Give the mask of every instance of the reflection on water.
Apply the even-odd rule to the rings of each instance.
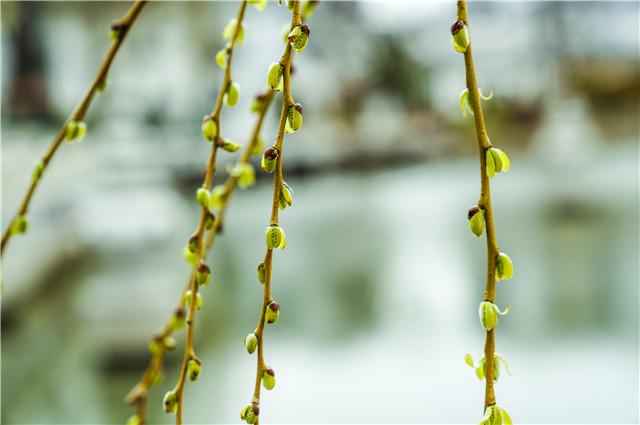
[[[483,338],[475,312],[483,291],[484,245],[467,231],[466,210],[477,197],[476,161],[470,159],[377,173],[289,179],[296,192],[295,207],[283,213],[282,222],[288,237],[287,249],[275,255],[274,295],[282,307],[281,320],[266,335],[266,360],[279,376],[276,391],[265,393],[262,412],[268,422],[468,422],[479,418],[483,385],[462,361],[466,351],[479,358]],[[498,347],[515,374],[499,379],[497,394],[518,422],[632,422],[638,420],[638,225],[637,146],[624,143],[606,156],[594,155],[582,166],[540,168],[538,161],[515,155],[509,178],[495,177],[493,184],[499,238],[503,249],[515,260],[515,278],[499,284],[498,304],[512,304],[512,313],[499,324]],[[180,255],[181,235],[188,235],[196,210],[189,194],[179,194],[144,171],[129,180],[137,183],[121,186],[104,176],[97,178],[86,202],[69,206],[41,196],[58,207],[33,219],[39,230],[12,245],[5,269],[7,296],[3,318],[3,423],[121,423],[130,410],[121,400],[140,374],[147,359],[145,341],[169,314],[188,271]],[[196,346],[204,365],[200,381],[187,384],[187,421],[236,423],[239,410],[251,397],[255,358],[245,353],[241,339],[255,325],[261,292],[254,270],[264,250],[262,236],[272,191],[264,179],[258,187],[234,197],[226,227],[212,257],[215,283],[204,291],[204,308],[199,315]],[[149,400],[153,422],[171,423],[173,418],[160,413],[160,396],[176,379],[181,347],[169,357],[167,377]],[[36,292],[28,299],[18,288],[24,280]]]

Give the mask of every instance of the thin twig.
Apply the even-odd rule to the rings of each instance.
[[[73,121],[83,121],[87,111],[91,104],[96,93],[106,80],[109,70],[114,59],[125,39],[128,33],[146,2],[142,0],[136,0],[124,16],[112,24],[112,28],[118,32],[118,36],[113,38],[112,44],[98,70],[91,85],[80,102],[61,128],[54,138],[50,146],[41,158],[42,169],[40,172],[41,175],[45,170],[65,138],[68,124]],[[4,255],[4,252],[13,233],[12,226],[15,220],[27,214],[33,195],[41,180],[40,176],[39,178],[33,178],[25,194],[17,212],[11,220],[3,233],[0,249],[0,255]]]
[[[216,160],[218,148],[222,140],[221,135],[221,123],[220,116],[225,93],[232,80],[231,75],[232,59],[235,45],[242,26],[247,4],[246,0],[241,3],[237,14],[235,30],[227,46],[227,64],[223,81],[221,85],[215,105],[211,114],[218,127],[216,139],[212,145],[210,156],[208,161],[202,186],[207,189],[211,188],[213,175],[216,168]],[[196,304],[198,291],[198,285],[196,281],[195,273],[193,273],[190,284],[191,300],[186,321],[187,327],[186,341],[183,360],[179,377],[175,390],[177,399],[176,425],[181,425],[184,402],[184,386],[188,368],[188,362],[196,357],[193,345],[193,339],[195,327]],[[200,217],[198,225],[195,232],[197,244],[196,253],[196,265],[202,261],[204,254],[203,236],[204,236],[207,208],[203,208]]]
[[[126,399],[129,404],[135,405],[137,414],[142,425],[146,422],[145,405],[149,390],[153,384],[155,379],[162,371],[163,361],[167,348],[161,343],[153,354],[145,371],[139,382],[131,390]],[[238,178],[230,174],[224,184],[227,193],[224,204],[216,215],[213,226],[207,233],[203,253],[203,257],[207,256],[224,225],[227,208],[230,200],[237,186]],[[259,140],[259,136],[266,115],[272,102],[274,93],[269,88],[263,95],[259,96],[262,100],[262,106],[250,137],[241,157],[238,163],[245,164],[250,162],[251,154]],[[176,314],[184,314],[183,301],[185,293],[189,290],[193,276],[190,276],[179,296],[176,309],[161,331],[153,337],[152,341],[162,341],[173,334],[177,329],[174,325]]]
[[[480,163],[481,193],[477,206],[484,210],[486,226],[487,262],[487,273],[484,297],[485,301],[495,302],[496,292],[496,257],[500,251],[496,238],[494,223],[494,218],[491,201],[490,185],[486,165],[486,150],[492,146],[487,134],[472,54],[472,47],[471,42],[464,53],[464,57],[466,76],[466,82],[470,98],[470,104],[473,109]],[[485,356],[485,396],[484,407],[495,405],[496,399],[494,390],[495,328],[486,332],[484,352]],[[468,26],[469,24],[466,4],[466,0],[457,0],[457,18]]]
[[[281,113],[277,137],[274,146],[279,153],[276,164],[271,214],[269,225],[278,225],[279,200],[283,184],[283,144],[288,110],[295,104],[291,92],[291,67],[293,50],[291,43],[287,42],[284,52],[279,62],[283,67],[283,93]],[[264,264],[265,278],[263,292],[263,300],[261,305],[258,323],[254,333],[259,342],[257,348],[257,362],[254,391],[251,404],[257,409],[253,410],[259,412],[260,400],[261,382],[266,366],[264,359],[264,330],[266,319],[266,309],[273,300],[271,290],[273,249],[267,248],[263,263]],[[302,23],[300,12],[300,2],[295,0],[291,3],[292,16],[291,25],[292,29]],[[259,425],[259,415],[255,423]]]

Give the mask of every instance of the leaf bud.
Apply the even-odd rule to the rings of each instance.
[[[275,377],[275,373],[272,368],[268,367],[267,367],[263,370],[262,377],[262,383],[265,389],[270,390],[272,390],[275,386],[276,382]]]
[[[163,403],[165,413],[175,413],[177,410],[177,394],[175,390],[171,390],[164,394]]]
[[[277,91],[281,91],[283,87],[284,64],[283,66],[280,62],[275,62],[271,64],[268,72],[268,76],[267,81],[269,86],[272,90]]]
[[[184,303],[186,308],[190,308],[192,303],[192,292],[191,290],[187,290],[184,295]],[[200,293],[196,291],[196,301],[195,305],[196,309],[200,310],[202,306],[202,298]]]
[[[204,139],[212,143],[214,142],[217,136],[218,132],[218,127],[216,122],[210,115],[205,115],[203,118],[201,128]]]
[[[302,110],[302,106],[297,102],[296,104],[289,106],[286,120],[285,131],[289,134],[300,129],[302,125],[303,121]]]
[[[286,237],[284,232],[282,228],[276,224],[271,224],[267,229],[265,234],[265,238],[267,247],[271,250],[277,248],[284,249],[286,245]]]
[[[310,33],[310,29],[308,25],[302,24],[294,27],[291,31],[288,36],[288,41],[297,52],[302,52],[306,48],[308,41]]]
[[[266,308],[265,315],[266,322],[269,324],[275,324],[279,318],[280,312],[279,304],[275,301],[271,301],[267,306]]]
[[[471,232],[477,237],[480,237],[484,231],[485,225],[485,214],[483,209],[476,205],[470,208],[468,212],[468,219]]]
[[[264,171],[268,173],[272,173],[275,171],[279,154],[279,150],[275,147],[269,147],[264,151],[263,156],[261,162],[261,167]]]
[[[223,100],[226,105],[231,107],[235,106],[238,102],[239,98],[240,88],[239,84],[235,82],[231,82],[227,87],[224,95]]]
[[[201,286],[206,286],[210,284],[211,278],[211,273],[210,268],[205,262],[201,262],[198,267],[196,273],[196,283]]]
[[[262,262],[258,265],[257,269],[257,273],[258,279],[261,284],[265,284],[266,274],[265,266],[263,262]]]
[[[29,226],[29,220],[27,216],[23,214],[20,214],[15,217],[12,223],[11,228],[11,235],[18,235],[27,233]]]
[[[508,255],[500,251],[496,258],[496,279],[499,281],[504,279],[509,280],[513,275],[513,265],[512,261]]]
[[[196,199],[199,205],[203,208],[208,208],[209,205],[210,193],[205,187],[201,187],[197,190],[196,195]]]
[[[463,20],[458,20],[451,26],[452,42],[455,50],[460,53],[465,53],[470,43],[467,27]]]
[[[251,354],[257,349],[259,342],[257,337],[255,333],[249,333],[245,338],[244,342],[248,353]]]
[[[498,321],[498,317],[508,314],[511,307],[507,306],[504,311],[500,311],[498,307],[493,303],[489,301],[483,301],[479,307],[479,314],[481,325],[485,330],[491,330],[497,325]]]
[[[201,370],[201,360],[197,357],[193,356],[195,357],[190,358],[187,365],[187,374],[190,380],[195,382],[198,378],[200,374]]]
[[[82,121],[78,121],[72,120],[67,124],[65,136],[68,141],[80,141],[85,137],[87,129],[86,124]]]
[[[293,192],[286,182],[283,181],[280,191],[278,203],[279,209],[283,210],[293,204]]]

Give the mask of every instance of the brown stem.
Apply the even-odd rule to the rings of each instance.
[[[162,371],[163,361],[166,350],[162,347],[159,351],[153,354],[145,371],[139,382],[135,385],[127,397],[126,401],[131,404],[136,406],[136,410],[142,425],[146,422],[145,409],[140,405],[144,405],[149,390],[152,384],[153,377]],[[208,231],[204,245],[204,251],[203,256],[206,256],[211,249],[224,223],[227,208],[234,192],[237,187],[237,177],[229,176],[225,183],[226,190],[227,195],[224,204],[216,216],[213,227]],[[263,106],[259,113],[257,120],[247,144],[240,159],[240,163],[249,163],[250,159],[265,119],[268,110],[273,99],[273,91],[269,89],[262,96],[263,102]],[[171,319],[165,325],[163,329],[158,335],[154,336],[155,339],[162,339],[172,335],[177,329],[172,326]],[[181,292],[177,304],[177,308],[181,308],[183,305],[184,294],[189,290],[193,276],[192,274],[187,281],[184,288]]]
[[[209,189],[211,186],[216,167],[216,161],[221,131],[220,117],[224,95],[228,86],[231,82],[231,61],[234,49],[244,16],[247,4],[246,0],[240,4],[236,19],[237,25],[227,46],[228,58],[223,81],[220,88],[216,102],[211,115],[217,123],[218,129],[218,135],[212,146],[202,186]],[[192,294],[186,323],[187,327],[186,341],[180,374],[175,389],[177,400],[176,425],[182,425],[184,386],[189,362],[195,355],[193,344],[198,286],[194,272],[192,274],[190,288]],[[200,217],[195,233],[197,237],[196,260],[196,267],[202,261],[205,251],[203,241],[204,237],[207,208],[203,208]]]
[[[277,137],[274,146],[279,153],[276,163],[276,168],[274,176],[274,187],[269,225],[278,225],[279,199],[283,183],[283,145],[288,108],[294,104],[293,98],[291,94],[291,68],[293,48],[288,42],[279,63],[284,66],[283,83],[283,97]],[[259,407],[262,375],[266,365],[264,359],[264,333],[266,308],[272,302],[271,285],[272,271],[273,249],[267,249],[264,257],[265,279],[263,291],[263,300],[261,305],[258,323],[254,332],[259,342],[258,346],[255,382],[252,403]],[[300,1],[292,1],[292,13],[291,28],[301,24],[300,7]],[[259,419],[255,424],[259,424]]]
[[[466,76],[466,82],[470,98],[470,104],[473,109],[480,163],[481,193],[478,206],[484,209],[486,225],[487,261],[487,273],[484,300],[494,302],[496,295],[496,280],[495,276],[496,258],[499,252],[499,247],[496,239],[490,189],[489,179],[486,168],[486,150],[492,146],[487,133],[476,76],[472,52],[471,42],[464,53],[464,57]],[[494,388],[494,380],[495,328],[486,332],[484,352],[485,356],[485,395],[484,408],[496,404]],[[466,0],[457,0],[457,18],[465,23],[469,28]]]
[[[106,78],[112,63],[124,40],[146,2],[142,0],[136,0],[124,16],[112,25],[119,27],[119,35],[112,43],[97,72],[91,85],[78,105],[62,126],[54,138],[51,144],[41,158],[42,163],[44,166],[43,173],[65,138],[68,123],[72,121],[82,121],[100,85]],[[36,189],[39,185],[41,178],[33,178],[24,196],[17,212],[10,221],[7,227],[3,233],[0,248],[0,256],[4,255],[4,252],[12,236],[12,225],[18,217],[27,214],[31,201]]]

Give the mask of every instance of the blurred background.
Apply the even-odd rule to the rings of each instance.
[[[476,313],[484,291],[485,243],[469,233],[466,215],[480,191],[473,119],[461,117],[457,98],[465,83],[462,57],[451,46],[449,27],[455,19],[454,2],[382,2],[323,2],[309,21],[312,39],[304,53],[295,57],[294,98],[305,106],[303,130],[285,138],[285,178],[295,191],[295,205],[280,216],[289,244],[275,255],[274,295],[283,309],[278,326],[267,328],[266,361],[277,373],[277,389],[262,396],[261,418],[268,423],[470,423],[482,418],[483,384],[463,361],[466,352],[480,358],[484,337]],[[638,423],[639,179],[639,6],[637,2],[473,2],[468,6],[479,86],[496,94],[484,105],[491,141],[509,154],[513,168],[491,180],[498,238],[516,266],[513,280],[498,283],[498,305],[513,308],[498,326],[497,349],[508,361],[514,376],[503,373],[496,386],[498,400],[518,423]],[[122,399],[142,374],[148,360],[147,341],[170,316],[189,271],[180,252],[200,213],[194,198],[209,150],[200,133],[200,118],[212,108],[222,76],[213,56],[223,45],[221,30],[238,8],[235,2],[156,2],[146,6],[115,60],[108,90],[96,98],[86,119],[90,132],[81,144],[61,146],[32,202],[30,233],[12,240],[3,263],[2,324],[2,423],[123,423],[132,412]],[[127,11],[128,2],[2,2],[2,216],[4,228],[26,190],[33,164],[88,87],[108,47],[108,25]],[[196,324],[196,351],[203,361],[202,377],[186,387],[185,421],[193,423],[237,423],[240,408],[251,400],[256,358],[246,354],[242,339],[256,324],[262,291],[254,272],[264,253],[263,233],[269,217],[272,182],[260,170],[257,185],[233,197],[224,233],[209,256],[214,275]],[[272,2],[264,13],[248,8],[246,41],[234,54],[234,77],[242,86],[239,106],[223,111],[223,135],[244,144],[256,118],[248,111],[251,98],[265,86],[267,68],[282,53],[281,28],[290,20],[288,11]],[[167,377],[152,393],[148,407],[151,423],[173,423],[174,417],[162,413],[161,396],[176,382],[185,333],[178,333],[179,347],[166,358]],[[262,133],[267,141],[274,140],[279,108],[272,108]],[[216,183],[225,179],[225,166],[238,156],[221,153]]]

